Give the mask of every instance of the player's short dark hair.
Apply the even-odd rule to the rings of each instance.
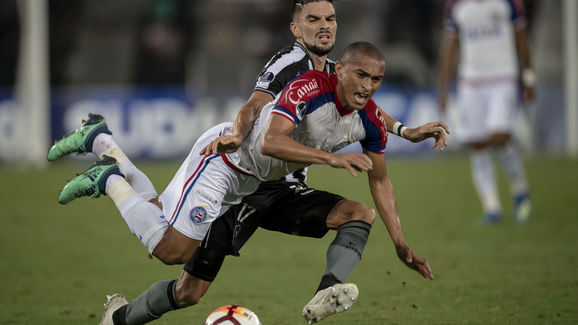
[[[344,64],[351,60],[353,55],[360,53],[364,54],[368,56],[376,59],[380,61],[385,62],[385,57],[381,50],[378,47],[371,43],[362,41],[358,41],[351,44],[345,49],[341,57],[340,61]]]
[[[291,18],[293,22],[295,18],[302,10],[303,6],[309,3],[316,2],[326,1],[331,3],[332,4],[333,4],[333,0],[294,0],[291,9]]]

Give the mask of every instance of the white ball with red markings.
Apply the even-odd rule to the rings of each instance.
[[[205,321],[204,325],[262,325],[255,313],[248,309],[240,306],[234,305],[225,305],[213,311],[208,317]]]

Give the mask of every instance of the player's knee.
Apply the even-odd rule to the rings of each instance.
[[[184,264],[188,260],[186,256],[184,254],[180,253],[171,252],[167,253],[163,252],[163,253],[156,255],[158,254],[152,254],[156,257],[163,263],[166,265],[179,265]]]
[[[374,210],[366,206],[365,204],[357,202],[357,207],[352,217],[351,216],[351,221],[356,220],[365,222],[371,225],[373,224],[376,218],[376,216]]]
[[[153,250],[152,255],[159,259],[162,262],[167,265],[180,265],[186,263],[193,255],[198,246],[198,242],[187,238],[183,241],[181,237],[179,237],[175,230],[169,227],[169,228],[165,233],[162,238]]]
[[[374,211],[361,202],[352,201],[348,200],[345,200],[335,208],[338,209],[331,214],[328,220],[328,225],[333,227],[329,228],[336,228],[341,225],[348,222],[353,221],[362,221],[370,225],[374,223],[376,217]]]
[[[163,263],[167,265],[180,265],[186,263],[191,257],[194,253],[195,247],[184,249],[179,250],[175,249],[170,249],[170,247],[165,245],[157,245],[154,250],[152,255],[159,259]]]

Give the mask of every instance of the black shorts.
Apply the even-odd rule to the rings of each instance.
[[[201,245],[209,249],[217,249],[224,252],[228,255],[238,255],[239,250],[259,227],[269,230],[281,232],[293,235],[317,238],[321,238],[327,233],[326,220],[328,215],[334,206],[344,198],[338,195],[314,189],[300,183],[280,182],[261,183],[256,192],[244,198],[241,204],[231,207],[226,213],[215,220]]]

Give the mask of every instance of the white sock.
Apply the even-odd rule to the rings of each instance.
[[[153,184],[147,176],[134,165],[122,150],[116,143],[111,135],[104,133],[100,133],[96,137],[93,143],[92,152],[100,158],[104,155],[116,158],[121,174],[125,175],[126,181],[147,201],[158,196]]]
[[[125,179],[118,175],[111,175],[107,180],[106,189],[106,193],[114,202],[132,233],[139,238],[139,239],[151,254],[158,243],[162,238],[165,232],[168,227],[168,223],[159,207],[147,201],[133,189]]]
[[[526,176],[525,170],[522,162],[520,156],[517,146],[513,143],[509,142],[505,147],[498,149],[501,163],[509,179],[510,185],[511,194],[515,196],[520,194],[524,194],[529,191]]]
[[[491,151],[487,149],[472,151],[470,158],[471,160],[471,170],[473,182],[476,189],[483,208],[485,212],[501,213],[501,205],[499,199],[495,171],[495,167],[492,158]]]
[[[112,135],[105,133],[101,133],[97,135],[93,141],[92,147],[92,151],[99,159],[102,158],[104,152],[108,149],[117,145],[114,140],[112,136]]]

